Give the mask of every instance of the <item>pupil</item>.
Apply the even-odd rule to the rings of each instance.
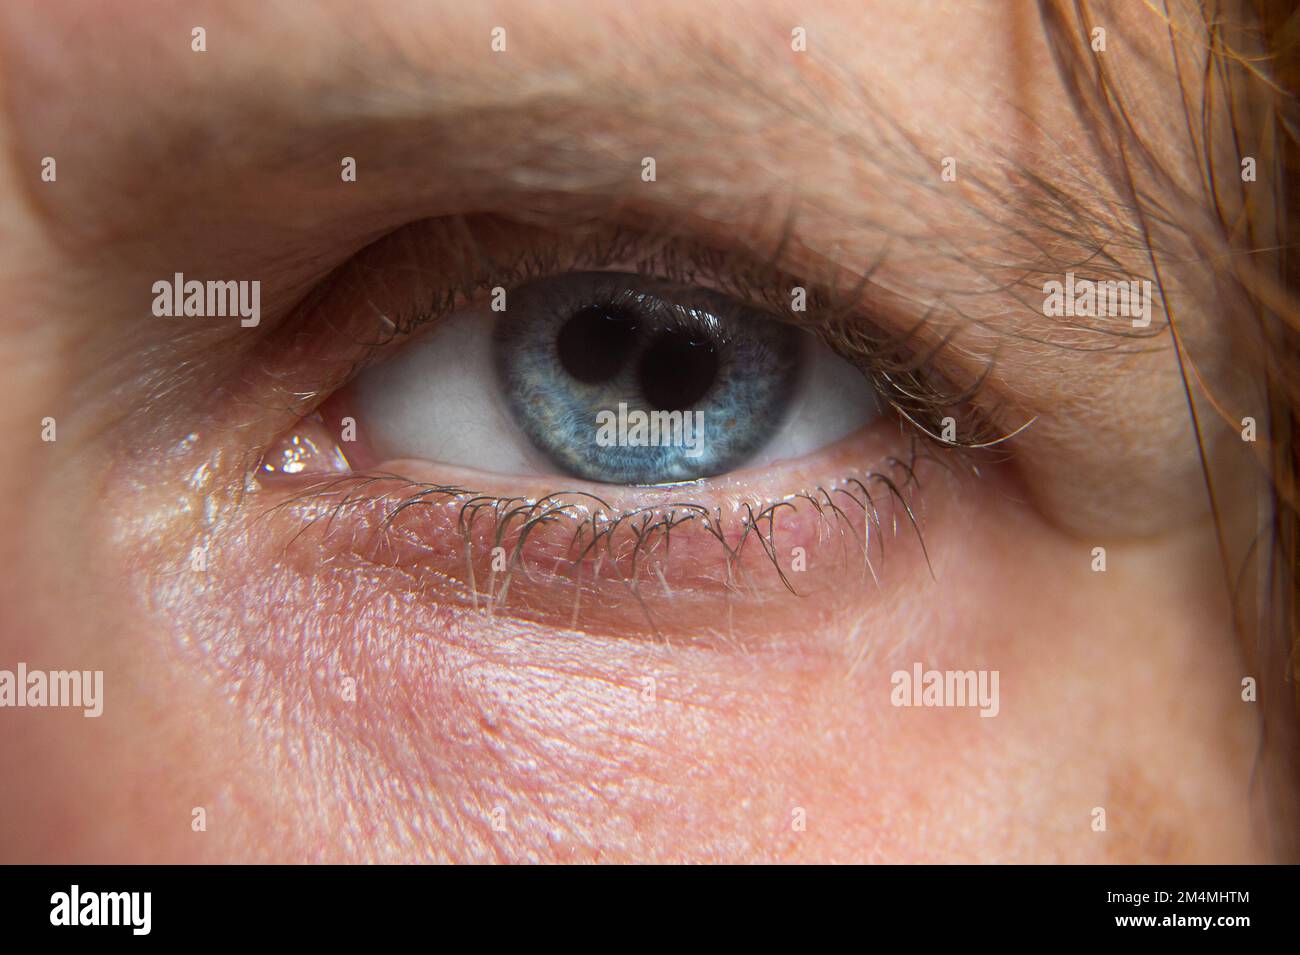
[[[652,342],[643,355],[638,367],[639,384],[643,395],[654,410],[685,410],[700,400],[712,386],[718,370],[718,358],[712,341],[694,339],[686,330],[674,330],[661,333]]]
[[[560,362],[567,373],[579,381],[588,384],[607,382],[616,376],[632,354],[637,340],[638,326],[634,315],[616,306],[589,306],[580,310],[567,321],[560,331],[556,341]]]

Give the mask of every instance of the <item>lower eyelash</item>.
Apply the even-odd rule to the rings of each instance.
[[[350,538],[352,554],[372,563],[405,565],[456,548],[464,556],[462,596],[477,607],[492,609],[505,605],[513,580],[550,560],[548,579],[567,578],[580,584],[584,568],[624,586],[650,617],[645,586],[666,585],[673,538],[698,529],[717,551],[710,563],[729,589],[744,591],[747,581],[741,569],[746,550],[757,547],[786,592],[804,597],[783,565],[782,555],[790,553],[789,540],[782,539],[781,517],[813,517],[818,546],[838,537],[845,559],[861,554],[863,577],[879,585],[878,568],[884,562],[884,541],[903,532],[914,533],[929,567],[917,469],[922,458],[946,466],[920,445],[914,440],[909,461],[890,457],[880,470],[868,470],[773,501],[739,505],[738,526],[730,524],[720,510],[687,500],[619,511],[592,493],[560,491],[532,499],[478,493],[464,487],[418,483],[396,474],[351,474],[319,483],[268,509],[263,516],[288,510],[304,521],[285,550],[314,528]],[[444,545],[415,537],[401,527],[402,517],[425,507],[455,508],[456,544]],[[567,526],[567,545],[531,547],[542,529]],[[809,544],[809,525],[800,521],[799,540]],[[504,567],[493,567],[493,557],[504,557]],[[363,532],[348,522],[356,517]]]

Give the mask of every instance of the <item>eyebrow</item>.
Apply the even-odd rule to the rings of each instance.
[[[774,241],[786,242],[790,265],[838,287],[854,287],[870,272],[873,309],[886,315],[908,306],[938,338],[964,328],[971,348],[1005,350],[1007,336],[1055,347],[1125,349],[1127,343],[1088,334],[1084,324],[1047,326],[1025,310],[1041,308],[1043,280],[1082,267],[1092,279],[1142,279],[1140,255],[1123,266],[1110,250],[1140,246],[1117,198],[1101,194],[1102,182],[1049,155],[1019,158],[970,141],[954,149],[958,181],[943,182],[940,156],[906,130],[867,87],[870,81],[828,60],[793,56],[778,24],[721,37],[671,17],[634,26],[653,41],[623,46],[626,57],[589,58],[584,40],[609,39],[609,26],[558,43],[530,10],[506,13],[508,52],[492,53],[488,27],[454,23],[447,35],[434,35],[430,22],[385,20],[383,13],[313,7],[311,22],[276,20],[272,7],[256,26],[233,21],[211,24],[208,53],[192,54],[176,17],[134,41],[153,50],[175,82],[96,60],[75,94],[104,100],[89,119],[96,144],[95,201],[87,197],[60,225],[94,243],[185,214],[212,242],[229,223],[231,243],[265,272],[279,253],[288,269],[302,257],[283,241],[283,220],[357,249],[403,221],[484,210],[558,221],[614,213],[689,219],[692,228],[761,253]],[[1022,151],[1044,132],[1017,112],[1018,136],[1009,148]],[[338,167],[345,156],[355,160],[362,188],[343,188]],[[666,83],[652,69],[663,57],[638,51],[670,48],[673,72]],[[118,221],[99,227],[81,210],[106,208]],[[1009,31],[1012,45],[1024,54],[1024,26]],[[645,160],[655,161],[655,182],[641,179]],[[105,200],[114,182],[130,202]],[[935,141],[958,138],[939,124]]]
[[[193,54],[182,14],[163,14],[145,33],[122,36],[127,57],[134,46],[154,56],[159,72],[122,69],[109,57],[89,58],[83,74],[42,76],[39,67],[26,82],[76,94],[77,135],[95,138],[100,178],[137,186],[118,216],[146,215],[204,200],[250,211],[311,200],[321,226],[361,234],[377,206],[406,204],[415,216],[480,210],[449,206],[448,195],[480,203],[598,203],[694,210],[698,218],[741,223],[770,234],[774,224],[755,215],[756,202],[798,203],[800,222],[815,222],[819,240],[867,263],[882,244],[948,242],[950,255],[959,254],[960,224],[992,248],[1018,236],[1026,252],[1052,244],[1096,248],[1099,226],[1114,231],[1120,219],[1097,223],[1107,205],[1095,195],[1100,183],[1046,157],[1033,157],[1038,174],[977,143],[954,143],[960,182],[943,183],[938,152],[908,133],[868,89],[871,80],[824,58],[791,54],[785,19],[774,13],[743,31],[710,32],[695,14],[618,16],[579,35],[560,38],[532,10],[497,11],[508,32],[508,51],[492,53],[488,21],[473,17],[412,18],[329,6],[310,9],[307,21],[268,7],[254,24],[233,18],[209,24],[207,53]],[[617,56],[591,56],[592,43],[619,41],[612,28],[621,24],[649,38],[646,43],[622,42]],[[345,155],[356,159],[363,188],[340,191],[338,165]],[[1025,28],[1013,21],[1008,44],[1023,53]],[[641,181],[643,159],[656,159],[656,182]],[[958,138],[940,120],[933,131],[935,143]],[[1016,113],[1019,141],[1032,138],[1022,113]],[[79,39],[77,25],[65,25],[64,44]],[[1095,209],[1087,231],[1069,225]]]

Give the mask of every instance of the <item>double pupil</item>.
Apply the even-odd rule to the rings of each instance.
[[[720,294],[627,273],[573,272],[529,282],[512,295],[510,315],[498,321],[493,334],[494,359],[503,393],[522,432],[555,466],[574,477],[610,484],[660,484],[695,480],[735,469],[772,438],[794,394],[802,365],[803,332]],[[666,434],[662,417],[643,433],[641,415],[671,416]],[[620,415],[617,435],[609,435],[608,415]],[[622,419],[623,409],[638,413],[638,421]]]
[[[701,400],[713,385],[719,369],[719,358],[715,344],[702,330],[679,327],[655,327],[628,308],[613,304],[585,307],[573,315],[562,327],[555,342],[561,365],[574,379],[589,385],[609,383],[632,367],[640,392],[652,410],[686,410]]]

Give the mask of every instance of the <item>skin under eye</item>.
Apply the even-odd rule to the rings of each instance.
[[[353,398],[369,452],[379,459],[416,458],[503,474],[559,473],[602,484],[660,484],[685,481],[802,456],[836,441],[869,422],[879,409],[866,379],[810,333],[772,319],[721,294],[624,273],[576,272],[530,282],[511,292],[504,313],[477,306],[455,315],[391,360],[360,375]]]

